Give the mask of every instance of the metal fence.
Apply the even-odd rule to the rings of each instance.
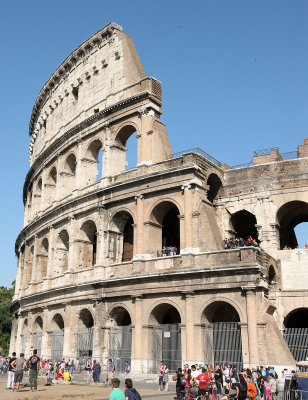
[[[42,339],[42,331],[38,331],[40,332],[36,332],[35,337],[35,349],[37,350],[37,354],[40,358],[41,356]]]
[[[87,360],[92,357],[93,345],[93,328],[80,328],[77,333],[77,356],[79,360],[81,366],[85,365]]]
[[[130,325],[126,326],[122,326],[110,327],[109,332],[109,357],[113,360],[115,367],[116,371],[124,371],[125,365],[125,361],[128,361],[131,365],[131,340],[132,342],[131,326]]]
[[[206,363],[214,365],[219,364],[235,364],[240,369],[243,363],[242,358],[242,351],[241,330],[238,323],[230,322],[216,322],[218,323],[204,324],[204,359]]]
[[[308,357],[308,328],[286,328],[283,333],[284,337],[293,356],[296,361],[305,361]]]
[[[58,330],[52,332],[52,338],[51,353],[51,357],[53,361],[57,359],[60,360],[62,359],[63,355],[64,334],[64,330]]]
[[[215,164],[219,166],[222,163],[216,159],[201,149],[199,148],[194,148],[192,149],[186,150],[175,153],[169,155],[169,158],[174,158],[181,157],[185,154],[192,153],[198,154],[202,156],[210,161]]]
[[[153,363],[150,368],[150,372],[155,373],[157,372],[160,361],[162,361],[167,364],[170,371],[173,371],[177,369],[182,366],[181,349],[181,329],[180,324],[164,324],[160,325],[153,325],[152,346],[152,357]]]

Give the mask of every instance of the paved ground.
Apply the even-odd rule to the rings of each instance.
[[[12,392],[6,389],[6,375],[0,375],[0,399],[27,400],[64,400],[68,399],[83,400],[107,400],[111,391],[111,387],[103,387],[103,384],[97,385],[93,383],[88,384],[77,381],[85,380],[80,377],[73,380],[73,384],[56,384],[52,386],[45,386],[40,384],[37,392],[33,393],[28,387],[21,388],[19,392]],[[157,399],[162,400],[173,400],[175,393],[174,383],[171,383],[170,392],[162,392],[157,390],[157,382],[146,380],[135,380],[135,386],[140,393],[142,397],[151,400]],[[119,376],[122,384],[121,387],[123,389],[124,376]],[[26,377],[24,381],[28,381]]]

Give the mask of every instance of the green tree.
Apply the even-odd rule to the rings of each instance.
[[[3,351],[8,352],[10,339],[11,326],[12,318],[10,310],[10,307],[14,293],[15,287],[15,281],[14,281],[11,288],[7,288],[2,286],[0,288],[0,346],[5,350]]]

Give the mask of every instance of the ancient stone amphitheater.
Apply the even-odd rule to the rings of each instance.
[[[256,152],[250,164],[230,168],[199,149],[172,154],[165,126],[160,119],[162,111],[161,82],[146,76],[132,40],[116,23],[110,23],[84,42],[67,57],[43,86],[34,105],[29,128],[31,140],[29,151],[30,168],[26,176],[23,192],[25,209],[24,226],[16,241],[18,261],[15,296],[12,305],[13,321],[10,351],[30,353],[36,347],[43,358],[100,359],[104,365],[109,357],[115,360],[117,371],[121,370],[126,359],[131,362],[133,371],[154,372],[161,358],[173,369],[185,362],[231,362],[240,365],[294,365],[308,356],[308,249],[298,249],[293,227],[308,220],[308,139],[294,153],[280,154],[277,148]],[[250,236],[256,239],[261,246],[240,247],[224,250],[222,239]],[[134,133],[137,138],[137,166],[127,170],[127,141]],[[162,247],[175,247],[171,253],[162,254]],[[281,251],[286,244],[290,249]]]

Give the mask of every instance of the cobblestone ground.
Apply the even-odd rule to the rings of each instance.
[[[111,390],[110,386],[105,388],[103,384],[97,385],[93,383],[87,384],[84,381],[83,377],[78,376],[73,380],[73,384],[56,384],[52,386],[45,386],[39,382],[38,391],[36,392],[31,392],[29,387],[21,387],[19,392],[13,392],[6,389],[7,375],[0,375],[0,399],[27,400],[68,400],[72,399],[79,400],[103,400],[108,399]],[[150,380],[135,380],[135,386],[140,393],[142,397],[151,400],[157,399],[164,400],[172,400],[175,395],[175,385],[171,383],[170,392],[161,392],[157,390],[157,383]],[[124,376],[119,376],[121,383],[121,389],[123,389]],[[24,382],[27,382],[27,377],[25,377]]]

